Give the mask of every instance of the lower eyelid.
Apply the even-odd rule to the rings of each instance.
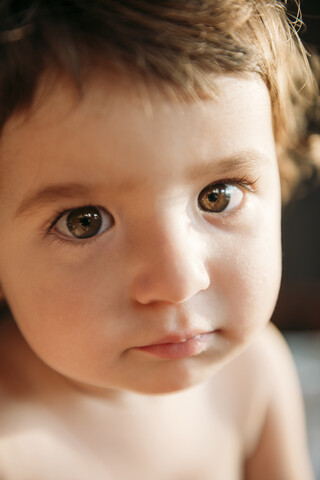
[[[87,238],[85,241],[81,240],[73,239],[69,237],[64,237],[58,233],[51,231],[48,236],[49,240],[50,238],[50,243],[57,244],[58,246],[65,247],[69,247],[67,246],[74,247],[81,247],[83,248],[88,247],[93,243],[97,241],[100,236],[92,237]]]

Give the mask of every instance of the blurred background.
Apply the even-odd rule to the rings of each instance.
[[[306,410],[308,437],[312,460],[317,480],[320,480],[320,183],[315,174],[301,184],[295,193],[293,199],[283,210],[282,228],[283,240],[283,278],[278,302],[272,320],[284,334],[292,351],[302,386]],[[320,54],[320,0],[300,0],[305,27],[299,33],[308,50]],[[320,168],[320,105],[313,111],[309,127],[314,136],[315,155],[319,160]],[[288,1],[288,9],[296,15],[297,9],[294,1]]]

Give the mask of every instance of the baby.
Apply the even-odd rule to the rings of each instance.
[[[269,322],[277,298],[281,272],[280,218],[281,196],[285,199],[300,172],[292,154],[303,134],[303,112],[315,92],[304,50],[286,16],[284,2],[264,0],[37,0],[21,1],[5,0],[0,7],[0,106],[1,137],[0,286],[4,308],[0,328],[0,480],[309,480],[313,479],[307,450],[301,396],[293,363],[282,336]]]

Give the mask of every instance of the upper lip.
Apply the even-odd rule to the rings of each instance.
[[[199,335],[212,333],[214,331],[210,330],[212,331],[197,331],[191,332],[184,334],[180,333],[174,334],[173,333],[161,338],[151,342],[151,343],[142,346],[148,346],[157,345],[168,344],[183,343]]]

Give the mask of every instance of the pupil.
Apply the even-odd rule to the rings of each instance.
[[[212,192],[208,194],[208,200],[211,202],[216,202],[218,199],[218,193],[216,192]]]
[[[80,220],[83,227],[87,227],[90,226],[91,220],[89,216],[85,217]]]

